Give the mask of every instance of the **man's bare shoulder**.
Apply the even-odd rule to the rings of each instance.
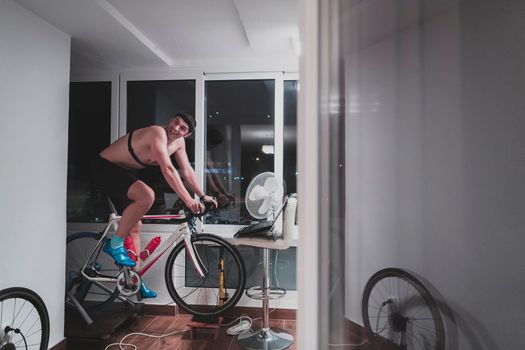
[[[145,134],[149,137],[153,138],[157,138],[166,139],[166,133],[163,127],[155,125],[154,125],[143,128]]]

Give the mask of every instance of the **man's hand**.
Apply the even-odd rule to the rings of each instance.
[[[187,202],[185,202],[185,205],[195,214],[199,214],[204,213],[205,209],[204,205],[198,200],[192,199],[191,201]]]
[[[215,207],[215,210],[218,206],[217,201],[215,197],[207,196],[209,195],[205,195],[201,197],[202,202],[207,203],[213,204],[212,205],[214,209]]]

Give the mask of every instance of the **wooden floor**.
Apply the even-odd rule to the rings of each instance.
[[[159,339],[136,335],[128,336],[124,342],[136,345],[138,349],[151,350],[169,349],[172,350],[184,350],[188,349],[199,350],[211,349],[218,350],[242,350],[235,337],[226,334],[227,327],[221,328],[217,339],[213,339],[213,330],[198,330],[195,335],[195,339],[191,339],[191,333],[187,323],[191,320],[191,315],[183,314],[175,316],[142,316],[128,327],[117,332],[112,338],[103,341],[77,340],[68,341],[67,348],[71,350],[104,350],[106,346],[112,342],[117,342],[123,339],[127,335],[134,332],[142,332],[157,335],[162,335],[180,330],[180,332]],[[295,320],[270,320],[270,326],[280,328],[295,336],[295,330],[296,324]],[[256,320],[252,327],[254,329],[260,326],[260,320]],[[288,349],[296,350],[295,343]],[[118,350],[119,346],[115,346],[109,349]]]
[[[211,349],[216,350],[241,350],[242,348],[237,342],[235,336],[226,335],[226,330],[229,326],[220,327],[216,340],[212,330],[201,329],[194,333],[194,339],[191,338],[191,332],[188,326],[192,316],[187,314],[164,316],[144,315],[136,318],[119,328],[112,336],[102,340],[93,338],[67,338],[67,350],[104,350],[108,344],[121,341],[125,337],[124,343],[131,343],[137,346],[139,350],[159,350],[163,349],[178,350],[194,349],[199,350]],[[346,349],[373,350],[398,350],[398,347],[386,342],[379,342],[375,346],[362,340],[366,337],[360,329],[348,324],[341,324],[341,329],[332,329],[332,337],[330,350]],[[270,319],[270,328],[281,328],[296,338],[296,323],[295,319]],[[125,336],[136,332],[141,332],[159,336],[174,332],[176,333],[160,338],[154,338],[138,335]],[[252,329],[260,329],[261,319],[253,322]],[[296,342],[288,349],[297,350]],[[108,350],[119,350],[118,344]],[[130,347],[125,347],[126,350],[133,349]]]

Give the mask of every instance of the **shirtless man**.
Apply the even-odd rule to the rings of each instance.
[[[115,235],[104,248],[105,252],[112,256],[117,264],[138,268],[139,258],[136,264],[128,255],[124,247],[124,240],[129,234],[132,239],[135,247],[139,251],[140,245],[141,217],[147,213],[154,203],[155,195],[153,190],[145,183],[137,178],[134,171],[149,166],[159,166],[166,181],[193,213],[204,212],[203,202],[211,203],[215,208],[218,204],[214,198],[206,195],[198,185],[195,173],[188,160],[185,148],[185,140],[194,130],[196,125],[195,120],[191,115],[184,112],[179,112],[164,126],[151,126],[136,130],[120,138],[102,151],[94,162],[92,178],[94,182],[109,195],[116,204],[122,216]],[[173,154],[180,169],[180,174],[200,200],[194,199],[184,186],[178,172],[173,165],[169,157]],[[143,280],[140,291],[143,297],[154,298],[157,294],[146,286]]]

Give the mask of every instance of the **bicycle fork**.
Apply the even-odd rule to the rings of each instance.
[[[184,242],[187,253],[190,261],[200,277],[205,278],[208,273],[208,272],[201,259],[193,243],[192,239],[193,235],[186,235],[184,238]]]

